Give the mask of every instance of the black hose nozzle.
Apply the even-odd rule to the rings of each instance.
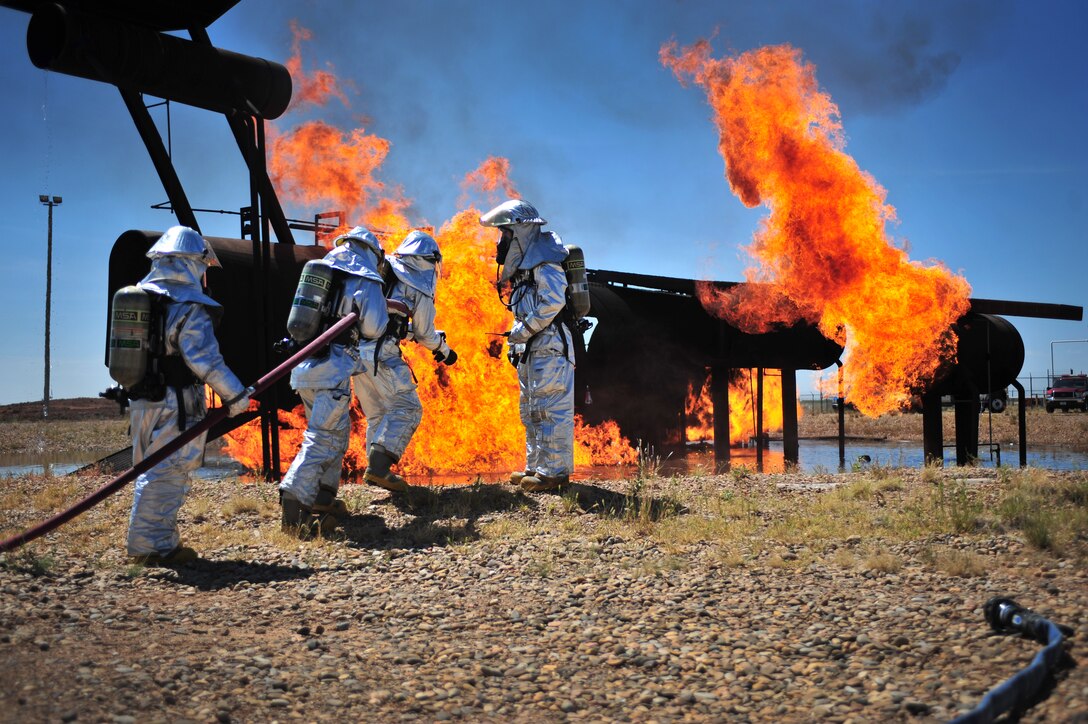
[[[299,349],[299,345],[292,337],[287,336],[273,344],[273,351],[278,354],[291,354]]]
[[[121,385],[117,385],[111,387],[104,391],[99,393],[97,396],[117,402],[120,408],[119,414],[123,415],[129,404],[129,398],[126,390]]]
[[[1048,643],[1048,626],[1049,622],[1045,617],[1019,605],[1010,598],[995,597],[988,600],[984,606],[984,615],[993,630],[1002,633],[1017,633],[1041,643]],[[1055,624],[1064,636],[1069,636],[1073,632],[1071,627]]]

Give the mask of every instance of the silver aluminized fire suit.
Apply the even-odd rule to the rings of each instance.
[[[345,235],[338,238],[334,247],[322,260],[345,274],[340,317],[353,310],[360,314],[356,328],[361,339],[358,346],[332,342],[327,355],[302,361],[292,372],[291,383],[302,399],[308,420],[301,447],[279,486],[284,496],[292,498],[307,508],[313,506],[321,487],[330,490],[334,499],[339,486],[343,457],[347,450],[350,438],[351,377],[362,370],[361,346],[383,335],[388,319],[382,287],[382,278],[377,269],[383,253],[376,237],[364,227],[356,227]]]
[[[526,431],[526,473],[560,481],[573,473],[574,415],[574,348],[571,332],[558,316],[565,305],[566,277],[562,264],[568,254],[557,234],[540,230],[544,222],[531,205],[519,200],[510,200],[482,216],[481,223],[505,229],[504,234],[509,237],[509,247],[503,260],[502,281],[508,280],[513,284],[509,304],[515,318],[508,337],[513,358],[517,363],[520,393],[520,416]]]
[[[364,351],[365,372],[354,378],[355,390],[367,419],[367,456],[372,460],[384,452],[395,462],[401,458],[422,419],[423,410],[411,369],[401,355],[400,336],[391,328],[384,337]],[[387,260],[395,276],[395,281],[386,296],[391,310],[399,310],[403,316],[402,325],[411,319],[411,325],[405,329],[406,337],[434,353],[436,361],[453,364],[457,357],[447,344],[444,333],[435,329],[435,299],[441,255],[436,241],[425,232],[411,231]],[[390,328],[394,327],[395,312],[391,317]]]
[[[202,278],[208,266],[220,266],[213,251],[196,231],[181,226],[171,228],[151,247],[147,255],[152,260],[151,271],[136,285],[146,291],[167,297],[165,328],[165,355],[178,355],[197,380],[178,388],[168,388],[162,401],[132,399],[130,416],[134,465],[179,436],[182,414],[188,429],[206,415],[205,383],[230,404],[231,416],[244,411],[249,405],[248,390],[225,364],[214,333],[214,322],[222,313],[222,307],[203,292]],[[163,558],[181,548],[177,524],[177,514],[190,488],[188,475],[202,464],[207,433],[200,435],[136,479],[127,540],[127,554],[138,557],[157,556]]]

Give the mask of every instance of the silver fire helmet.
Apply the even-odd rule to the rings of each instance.
[[[150,247],[146,255],[149,259],[157,259],[164,256],[170,256],[183,257],[200,261],[209,267],[221,267],[216,255],[210,244],[194,229],[179,225],[170,228]]]
[[[479,217],[479,221],[482,226],[499,227],[518,224],[537,224],[542,225],[547,223],[533,206],[527,202],[519,199],[511,199],[497,206]]]
[[[369,249],[377,255],[379,260],[384,257],[384,251],[380,243],[375,235],[363,226],[356,226],[348,232],[336,238],[333,245],[334,247],[345,243],[353,243],[358,246],[365,249]]]
[[[441,262],[442,256],[437,242],[434,238],[422,231],[415,230],[408,234],[394,252],[396,256],[402,257],[411,256],[422,257],[434,263]]]

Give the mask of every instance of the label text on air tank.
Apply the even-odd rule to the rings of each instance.
[[[302,283],[313,285],[327,290],[331,287],[331,281],[319,276],[313,275],[303,274],[301,278]]]

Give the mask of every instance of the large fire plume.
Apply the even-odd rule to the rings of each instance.
[[[660,59],[684,84],[690,80],[706,92],[719,132],[719,145],[731,189],[747,207],[765,205],[769,210],[747,251],[760,265],[745,272],[750,284],[723,291],[709,284],[699,284],[701,302],[710,312],[749,332],[762,332],[777,324],[790,324],[802,319],[818,325],[824,336],[849,346],[845,372],[846,396],[865,414],[875,416],[908,405],[912,394],[930,382],[941,365],[954,359],[957,339],[951,325],[969,309],[969,284],[936,262],[918,263],[893,244],[885,228],[897,218],[883,188],[844,151],[844,137],[837,105],[817,85],[814,66],[802,60],[800,51],[787,45],[766,47],[721,59],[712,58],[709,42],[700,41],[684,49],[671,42],[661,48]]]
[[[444,256],[436,300],[436,324],[459,355],[455,366],[438,365],[427,350],[411,342],[402,344],[403,352],[416,377],[425,416],[397,469],[403,474],[474,473],[511,470],[524,464],[524,431],[519,418],[517,375],[506,359],[502,333],[509,329],[513,318],[498,299],[494,285],[496,230],[479,225],[480,210],[469,205],[433,232]],[[284,199],[304,207],[344,209],[347,227],[362,223],[378,235],[389,254],[410,230],[428,226],[425,221],[414,224],[408,218],[411,203],[399,188],[379,180],[378,172],[392,144],[359,128],[347,134],[322,121],[310,121],[273,136],[269,166],[272,178]],[[576,421],[576,465],[635,463],[637,454],[613,422],[591,427]],[[472,193],[482,192],[495,203],[516,193],[506,159],[492,157],[465,177],[462,207]],[[262,465],[260,427],[255,421],[229,434],[226,453],[255,469]],[[298,451],[307,422],[301,405],[292,412],[280,412],[281,466],[286,467]],[[365,417],[353,402],[351,443],[342,468],[350,479],[365,468]],[[308,39],[307,31],[296,27],[296,54],[299,38]],[[324,98],[341,96],[325,92]]]

